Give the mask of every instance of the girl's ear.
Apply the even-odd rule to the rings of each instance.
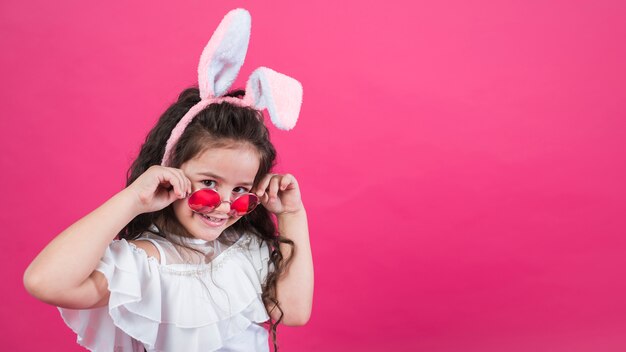
[[[298,118],[302,102],[303,88],[299,81],[265,67],[260,67],[253,72],[248,80],[246,87],[246,94],[244,97],[244,102],[261,110],[266,108],[274,125],[278,128],[284,130],[291,130],[295,125]]]
[[[229,12],[223,19],[202,52],[198,69],[198,78],[201,100],[210,97],[219,97],[226,93],[233,83],[244,61],[248,46],[250,36],[251,22],[251,18],[249,12],[244,9],[236,9]]]

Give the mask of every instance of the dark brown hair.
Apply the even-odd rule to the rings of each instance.
[[[211,104],[200,112],[187,127],[172,151],[171,167],[179,168],[182,164],[210,148],[227,147],[244,144],[252,146],[260,157],[260,166],[254,181],[254,187],[275,165],[276,152],[270,140],[268,131],[261,112],[252,108],[236,106],[226,102]],[[294,242],[280,235],[277,231],[273,216],[262,206],[257,206],[254,211],[242,218],[223,232],[234,231],[238,233],[249,233],[268,243],[270,250],[270,259],[267,265],[273,264],[275,270],[269,270],[266,280],[262,285],[262,298],[266,307],[274,303],[281,313],[280,318],[274,322],[270,315],[269,326],[275,351],[277,351],[276,330],[284,315],[277,298],[276,286],[278,279],[292,260],[293,255],[285,259],[280,249],[280,242],[292,246],[292,253],[295,246]],[[132,183],[151,166],[160,164],[163,157],[166,142],[173,129],[187,111],[200,100],[198,88],[187,88],[179,95],[178,100],[165,111],[147,136],[136,159],[129,168],[127,175],[127,186]],[[150,232],[162,236],[163,233],[174,233],[186,237],[193,237],[178,221],[171,205],[159,211],[140,214],[124,227],[117,236],[121,239],[132,240],[138,238],[143,232]],[[226,94],[232,97],[242,96],[245,92],[240,90]],[[158,233],[149,229],[153,224],[157,227]],[[224,241],[221,234],[217,240]]]

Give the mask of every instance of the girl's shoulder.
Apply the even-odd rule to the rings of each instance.
[[[160,244],[165,244],[170,243],[168,239],[160,235],[147,231],[131,241],[135,242],[139,241],[150,242],[156,242]]]
[[[136,248],[143,250],[147,255],[149,257],[155,258],[157,261],[162,262],[162,258],[163,246],[168,246],[167,240],[160,236],[149,232],[146,232],[134,240],[127,241]]]

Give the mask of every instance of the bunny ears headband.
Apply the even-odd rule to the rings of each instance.
[[[224,97],[236,78],[243,63],[247,50],[250,36],[251,20],[250,14],[245,9],[236,9],[229,12],[220,23],[201,54],[198,70],[198,80],[201,100],[186,113],[174,128],[167,142],[161,165],[166,166],[170,164],[172,150],[187,126],[200,111],[213,103],[227,102],[239,106],[249,106],[260,110],[267,109],[272,122],[277,128],[284,130],[290,130],[296,125],[302,101],[302,86],[297,80],[264,67],[257,68],[248,79],[245,90],[245,95],[242,99],[234,97]]]

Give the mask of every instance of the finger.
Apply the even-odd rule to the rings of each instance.
[[[162,187],[168,189],[171,187],[173,188],[175,183],[175,177],[167,168],[163,168],[163,169],[157,171],[155,175],[158,181],[159,182],[158,187]]]
[[[276,175],[270,179],[269,192],[270,198],[276,198],[277,196],[278,191],[279,187],[279,183],[282,177],[278,175]]]
[[[282,178],[280,182],[280,190],[283,191],[291,184],[293,180],[293,176],[290,174],[285,174]]]
[[[168,203],[170,203],[170,204],[179,199],[181,199],[180,198],[176,192],[175,193],[174,189],[173,189],[169,191],[167,195],[168,197]]]
[[[177,194],[179,198],[184,198],[186,195],[186,187],[184,179],[184,175],[182,173],[179,169],[174,169],[172,170],[176,176],[178,180],[178,183]]]
[[[260,198],[262,203],[263,204],[267,204],[269,201],[269,195],[268,193],[264,193],[262,197]]]
[[[180,169],[176,169],[177,171],[180,175],[183,181],[182,186],[183,189],[185,193],[185,196],[191,194],[191,182],[189,178],[185,175],[184,171]]]
[[[266,191],[269,184],[270,180],[273,175],[268,173],[268,174],[263,177],[257,186],[256,191],[257,196],[262,196]]]
[[[175,174],[166,168],[162,168],[161,170],[158,170],[157,177],[159,184],[155,190],[155,192],[158,192],[158,188],[162,188],[166,192],[168,200],[175,199],[177,198],[176,189],[178,183],[178,179]]]
[[[178,198],[184,198],[185,196],[185,189],[183,185],[184,181],[182,176],[176,169],[172,168],[168,168],[168,172],[172,175],[173,175],[172,180],[174,182],[171,182],[174,189],[174,192]]]

